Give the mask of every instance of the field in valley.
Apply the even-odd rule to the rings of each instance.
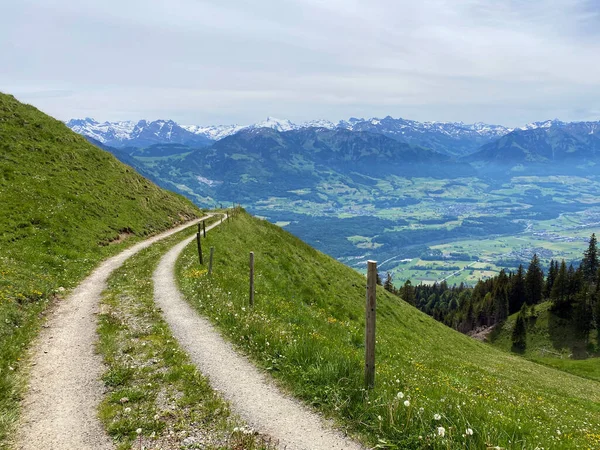
[[[501,268],[516,269],[520,263],[526,265],[536,252],[546,267],[552,258],[574,263],[579,260],[591,234],[600,228],[600,179],[596,177],[562,176],[514,176],[501,181],[472,178],[445,179],[392,177],[370,180],[372,185],[353,183],[338,177],[322,183],[315,189],[304,189],[291,192],[289,197],[272,197],[259,202],[251,208],[256,214],[279,224],[321,250],[363,272],[367,258],[378,260],[381,273],[390,271],[397,286],[409,279],[414,283],[429,283],[445,281],[450,284],[468,283],[473,285],[478,279],[494,276]]]

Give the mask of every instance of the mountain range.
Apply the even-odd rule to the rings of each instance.
[[[593,135],[597,136],[600,129],[600,122],[564,122],[557,120],[551,120],[531,123],[519,128],[511,128],[500,125],[493,125],[482,123],[467,124],[460,122],[421,122],[388,116],[382,119],[375,118],[363,119],[352,118],[335,123],[325,120],[315,120],[297,124],[290,121],[269,117],[264,121],[247,126],[233,125],[182,125],[170,120],[105,122],[101,123],[91,118],[69,120],[66,124],[74,131],[113,148],[124,148],[128,147],[143,148],[156,144],[180,144],[196,148],[207,147],[215,142],[244,130],[254,130],[262,128],[268,128],[281,132],[313,128],[367,132],[384,135],[400,142],[427,148],[443,154],[460,157],[474,153],[510,134],[538,130],[559,129],[578,136]]]

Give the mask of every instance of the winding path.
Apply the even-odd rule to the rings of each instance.
[[[97,408],[104,394],[101,379],[103,369],[102,359],[95,351],[98,305],[108,277],[131,256],[154,243],[209,217],[209,215],[150,238],[106,260],[87,277],[55,310],[37,339],[33,348],[29,387],[23,402],[23,409],[16,436],[16,449],[48,450],[113,449],[112,442],[97,418]]]
[[[363,447],[336,431],[319,416],[297,401],[283,394],[268,377],[233,349],[205,318],[200,317],[183,298],[176,286],[174,269],[177,258],[194,236],[174,246],[161,260],[154,274],[155,301],[162,310],[165,318],[174,335],[202,373],[208,377],[213,387],[221,392],[224,397],[230,402],[231,408],[256,430],[271,437],[279,443],[279,448],[289,450],[359,450]],[[217,223],[206,229],[213,228]]]

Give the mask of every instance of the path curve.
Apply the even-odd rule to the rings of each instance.
[[[260,371],[244,357],[240,356],[210,323],[207,319],[199,316],[196,312],[183,298],[176,285],[174,270],[177,257],[194,237],[191,237],[174,246],[160,261],[153,277],[156,303],[162,310],[165,318],[176,338],[202,373],[208,377],[212,386],[221,392],[225,399],[229,401],[231,408],[256,430],[275,439],[279,444],[279,448],[289,450],[359,450],[364,449],[360,445],[334,430],[321,418],[299,402],[282,393],[266,375]],[[218,223],[206,229],[213,228]]]
[[[16,434],[16,448],[27,450],[113,449],[112,442],[97,417],[97,408],[103,396],[103,385],[100,379],[104,370],[101,356],[95,353],[98,305],[109,275],[131,256],[154,243],[209,217],[208,215],[147,239],[102,262],[65,300],[61,302],[48,320],[33,346],[29,386],[22,404],[23,409]]]

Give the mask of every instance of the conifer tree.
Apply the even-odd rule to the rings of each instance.
[[[386,275],[386,279],[383,286],[384,286],[384,289],[388,291],[393,293],[395,291],[392,280],[392,276],[390,272],[388,271]]]
[[[537,254],[534,255],[529,265],[525,278],[526,300],[528,305],[541,303],[544,285],[544,277]]]
[[[598,280],[594,297],[594,313],[597,332],[597,342],[600,347],[600,268],[596,279]]]
[[[587,343],[589,339],[589,335],[593,324],[593,313],[591,304],[591,300],[588,287],[584,286],[576,296],[572,320],[573,325],[576,337],[585,343]]]
[[[576,271],[572,264],[569,267],[568,273],[569,281],[568,298],[567,300],[569,304],[573,304],[577,295],[582,289],[585,283],[584,280],[583,271],[580,266]]]
[[[502,269],[496,279],[494,285],[493,297],[494,299],[494,315],[495,323],[499,323],[505,320],[508,316],[508,278],[504,270]]]
[[[406,280],[405,284],[404,285],[401,289],[401,296],[404,300],[410,304],[415,304],[415,294],[410,280]]]
[[[558,261],[551,260],[549,270],[547,277],[545,288],[546,297],[550,297],[553,286],[557,276],[558,276],[559,266]]]
[[[509,314],[513,314],[521,309],[526,300],[525,283],[523,266],[519,265],[517,272],[511,278],[511,283],[509,297]]]
[[[594,232],[590,238],[588,249],[584,253],[584,257],[582,261],[581,266],[585,280],[590,282],[594,282],[600,268],[600,262],[598,254],[596,237]]]
[[[526,325],[522,310],[518,315],[513,329],[512,336],[512,350],[521,353],[525,351],[526,347]]]
[[[554,282],[550,297],[553,303],[553,307],[557,310],[561,310],[565,309],[568,304],[569,286],[569,279],[567,271],[566,264],[564,260],[562,260],[558,273]]]

